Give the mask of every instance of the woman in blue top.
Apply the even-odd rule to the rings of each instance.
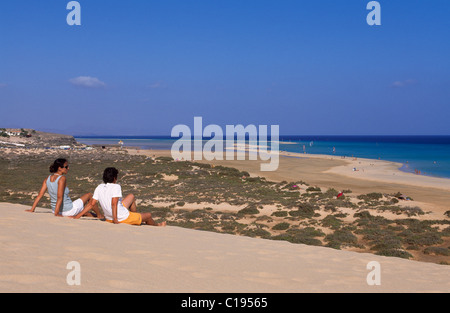
[[[51,207],[55,216],[74,217],[83,211],[84,207],[92,198],[92,193],[87,193],[80,198],[72,202],[71,198],[69,196],[69,190],[67,186],[66,174],[69,172],[69,165],[67,159],[57,159],[50,167],[50,172],[52,175],[45,179],[43,183],[40,191],[32,207],[28,212],[34,212],[39,202],[42,198],[47,190],[51,199]],[[103,218],[102,214],[99,211],[98,206],[92,206],[92,208],[99,218]],[[84,216],[93,216],[92,214],[88,213]]]

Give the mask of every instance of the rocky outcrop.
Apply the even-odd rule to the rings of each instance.
[[[37,131],[29,129],[21,129],[23,130],[19,136],[18,133],[20,132],[12,130],[6,129],[4,131],[14,135],[6,136],[2,136],[0,139],[0,145],[5,146],[32,147],[42,148],[45,147],[53,147],[68,146],[72,147],[82,145],[77,142],[73,136],[60,134]]]
[[[29,139],[34,139],[32,140],[37,144],[47,146],[64,146],[62,145],[73,146],[78,145],[78,143],[73,136],[67,135],[58,134],[35,131],[37,132]]]

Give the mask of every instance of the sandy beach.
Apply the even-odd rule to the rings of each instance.
[[[356,158],[352,159],[326,155],[316,155],[285,152],[281,152],[278,170],[271,172],[264,172],[260,170],[260,164],[265,161],[235,160],[216,160],[210,161],[202,160],[196,162],[202,162],[231,167],[247,171],[253,176],[260,176],[276,182],[285,181],[294,181],[303,180],[311,185],[340,190],[350,189],[354,194],[363,194],[372,192],[391,193],[401,192],[415,200],[411,202],[435,213],[440,219],[443,213],[450,210],[450,179],[439,178],[403,172],[399,170],[402,164],[380,160]],[[171,156],[171,152],[167,150],[141,150],[129,149],[129,154],[140,154],[150,156]]]
[[[54,217],[47,209],[38,209],[34,215],[24,211],[27,207],[23,205],[0,203],[0,238],[1,253],[0,258],[0,292],[186,292],[190,293],[245,292],[267,293],[316,292],[450,292],[449,267],[440,265],[345,251],[230,235],[198,231],[169,226],[164,228],[115,225],[87,218],[76,220]],[[367,263],[377,261],[381,267],[381,285],[368,286],[367,277],[371,270],[367,270]],[[71,271],[66,265],[73,260],[80,264],[81,284],[72,286],[67,284],[67,277]]]

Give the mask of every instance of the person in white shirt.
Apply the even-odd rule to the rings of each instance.
[[[104,183],[99,185],[95,190],[93,197],[90,204],[95,205],[99,202],[103,210],[106,221],[116,224],[121,223],[133,225],[140,225],[142,224],[154,226],[166,226],[166,222],[156,223],[152,218],[151,213],[147,212],[143,213],[138,213],[135,198],[133,194],[131,194],[123,198],[121,186],[117,183],[119,171],[116,168],[110,167],[105,169],[103,176]]]

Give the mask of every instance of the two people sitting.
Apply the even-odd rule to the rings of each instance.
[[[42,198],[47,190],[51,199],[51,205],[52,211],[56,216],[69,217],[76,219],[86,216],[94,217],[89,211],[93,210],[98,218],[102,219],[105,218],[108,222],[116,224],[120,223],[134,225],[166,226],[166,222],[156,223],[149,212],[141,213],[137,212],[136,201],[134,195],[122,196],[122,191],[121,186],[117,184],[119,171],[115,168],[111,167],[105,169],[103,176],[103,183],[96,188],[94,194],[88,193],[73,202],[69,195],[66,176],[69,170],[69,162],[65,159],[57,159],[50,167],[50,176],[44,180],[40,191],[34,202],[32,208],[27,212],[34,212],[39,202]],[[98,207],[99,202],[105,216],[101,213]]]

